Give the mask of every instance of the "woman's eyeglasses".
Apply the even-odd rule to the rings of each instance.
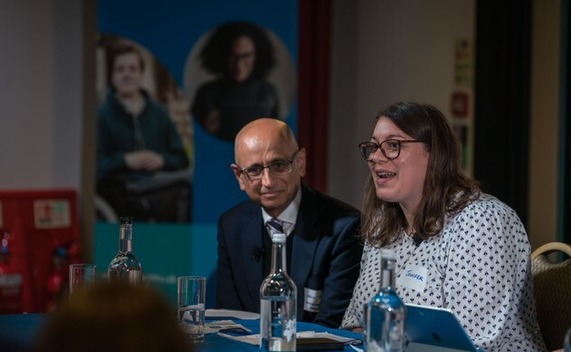
[[[388,139],[378,144],[372,141],[364,142],[359,143],[358,147],[362,157],[368,161],[372,161],[372,155],[380,148],[382,153],[387,159],[392,160],[397,158],[400,154],[401,148],[401,144],[406,143],[422,143],[421,141],[415,140],[404,140]]]

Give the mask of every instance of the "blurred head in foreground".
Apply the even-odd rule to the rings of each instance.
[[[179,327],[174,313],[165,297],[151,287],[115,282],[102,281],[77,292],[72,295],[69,300],[50,316],[40,334],[37,347],[37,352],[57,351],[61,352],[84,351],[130,352],[151,351],[181,352],[193,350],[191,343],[187,340]]]

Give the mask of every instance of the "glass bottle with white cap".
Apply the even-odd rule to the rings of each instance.
[[[286,236],[282,233],[274,233],[272,236],[272,251],[271,272],[262,283],[260,289],[261,310],[260,319],[260,351],[296,351],[296,313],[297,289],[294,282],[286,271]]]
[[[142,268],[141,264],[134,254],[132,248],[133,226],[133,222],[131,217],[120,217],[120,226],[119,249],[115,257],[113,258],[108,267],[108,277],[110,281],[118,280],[119,281],[125,281],[131,283],[140,283],[142,280]]]

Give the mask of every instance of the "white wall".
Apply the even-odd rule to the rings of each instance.
[[[81,87],[82,67],[80,45],[81,28],[80,1],[70,0],[20,0],[3,2],[0,11],[0,96],[1,115],[0,140],[0,189],[20,189],[66,187],[80,188],[81,121]]]
[[[475,23],[475,0],[356,0],[352,1],[334,0],[332,58],[332,81],[330,111],[331,115],[328,180],[330,193],[356,206],[361,207],[362,189],[367,173],[366,163],[358,156],[357,143],[370,139],[375,116],[379,109],[393,102],[401,100],[414,100],[433,104],[449,116],[450,96],[454,86],[454,41],[461,38],[474,39]]]
[[[53,105],[54,91],[53,66],[54,60],[53,31],[52,1],[23,0],[4,2],[0,11],[0,93],[0,104],[2,111],[0,134],[0,188],[37,187],[47,187],[53,185],[54,117]]]

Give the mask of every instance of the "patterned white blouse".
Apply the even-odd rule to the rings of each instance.
[[[397,255],[396,266],[396,284],[398,293],[405,303],[417,304],[448,308],[454,311],[476,345],[482,350],[503,352],[510,351],[546,351],[537,323],[530,265],[530,247],[525,230],[515,211],[491,195],[484,194],[453,217],[448,218],[441,234],[424,241],[417,247],[411,237],[402,232],[398,240],[386,247],[394,249]],[[363,305],[368,302],[379,289],[380,277],[380,249],[366,244],[362,255],[360,275],[354,289],[352,299],[343,319],[341,328],[363,327]]]

